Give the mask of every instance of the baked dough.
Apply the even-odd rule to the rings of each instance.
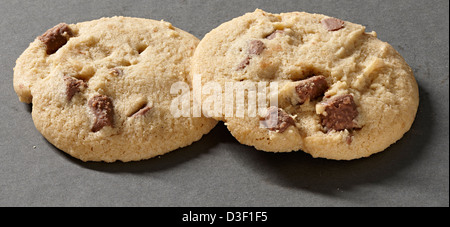
[[[257,83],[262,82],[278,84],[277,94],[278,108],[271,108],[268,95],[265,108],[274,113],[278,113],[278,125],[271,127],[261,127],[261,120],[266,119],[268,115],[249,116],[248,106],[250,102],[245,102],[245,114],[241,116],[226,116],[223,110],[221,115],[210,114],[216,119],[224,121],[232,135],[240,142],[268,152],[286,152],[302,150],[316,157],[340,160],[348,160],[366,157],[384,150],[403,136],[410,128],[414,120],[419,103],[418,88],[412,70],[396,50],[389,44],[378,39],[375,32],[366,32],[364,26],[323,15],[298,12],[271,14],[259,9],[227,22],[212,30],[202,39],[194,55],[192,69],[194,75],[200,75],[202,85],[212,82],[218,83],[224,88],[227,83]],[[226,101],[234,97],[224,94],[222,100],[224,107]],[[203,94],[200,99],[207,100],[209,94]]]
[[[171,102],[176,96],[170,93],[171,86],[177,82],[186,82],[190,71],[190,61],[199,40],[191,34],[174,27],[168,22],[137,18],[121,17],[113,17],[74,24],[59,24],[36,39],[19,58],[14,69],[14,87],[21,101],[32,102],[32,116],[36,127],[49,142],[74,157],[84,161],[98,161],[113,162],[119,160],[125,162],[151,158],[188,145],[198,140],[218,123],[214,119],[202,117],[174,117],[170,111]]]

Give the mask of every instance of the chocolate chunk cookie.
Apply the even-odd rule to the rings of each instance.
[[[170,93],[172,84],[186,81],[190,72],[190,61],[199,40],[190,34],[174,27],[167,22],[125,17],[114,17],[73,24],[59,24],[34,40],[19,58],[14,69],[14,87],[21,101],[33,103],[32,114],[34,124],[47,140],[60,149],[74,157],[84,161],[135,161],[151,158],[191,144],[213,128],[217,121],[209,118],[184,116],[180,117],[173,116],[170,106],[175,96]]]
[[[207,34],[200,43],[194,55],[192,68],[194,75],[201,75],[201,84],[205,85],[212,82],[220,84],[222,97],[213,99],[226,107],[235,99],[245,96],[244,102],[234,102],[243,106],[244,115],[235,115],[239,108],[214,115],[215,119],[224,121],[230,131],[241,143],[252,146],[260,150],[272,152],[286,152],[302,150],[316,157],[341,160],[348,160],[366,157],[384,150],[401,138],[410,128],[414,120],[419,103],[418,87],[411,69],[397,51],[390,45],[377,39],[375,32],[367,32],[364,26],[324,15],[299,12],[273,14],[257,10],[224,23]],[[245,92],[230,94],[229,86],[245,83]],[[211,93],[202,95],[201,100],[211,100]],[[268,119],[268,116],[278,116],[278,119]],[[264,93],[268,94],[266,98],[258,96]],[[277,105],[273,105],[272,100],[277,100]]]

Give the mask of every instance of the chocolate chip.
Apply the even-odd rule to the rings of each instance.
[[[276,30],[270,34],[264,38],[267,38],[265,39],[271,40],[275,38],[276,38],[277,34],[282,34],[285,32],[282,30]]]
[[[352,145],[351,144],[353,140],[353,136],[352,135],[348,135],[346,138],[346,142],[348,145]]]
[[[141,116],[145,115],[148,111],[152,109],[153,108],[147,105],[144,106],[139,109],[139,110],[132,114],[131,115],[130,117],[134,117]]]
[[[42,35],[38,37],[40,41],[42,41],[46,46],[46,52],[49,56],[50,55],[54,53],[60,48],[66,44],[69,38],[73,36],[73,35],[72,31],[68,25],[64,23],[61,23],[48,30]]]
[[[289,126],[294,125],[295,125],[295,122],[293,118],[282,109],[274,106],[272,106],[268,108],[267,115],[262,119],[265,126],[267,128],[272,131],[276,131],[280,133],[283,133]]]
[[[83,87],[87,87],[87,84],[82,80],[77,79],[69,76],[64,76],[64,80],[66,83],[66,90],[67,100],[70,101],[77,92],[80,92],[80,88]]]
[[[250,61],[251,57],[249,56],[248,56],[237,66],[236,70],[242,70],[246,68],[250,63]]]
[[[248,54],[255,55],[260,55],[263,51],[265,48],[265,46],[263,42],[259,40],[251,40],[249,44]]]
[[[348,130],[353,129],[357,127],[355,120],[358,115],[357,107],[355,103],[352,95],[341,95],[343,96],[338,96],[321,103],[324,107],[324,112],[321,116],[321,123],[324,128],[328,131],[334,130],[339,131],[347,129]]]
[[[328,85],[325,77],[321,75],[317,76],[314,76],[304,80],[300,81],[298,85],[295,88],[298,95],[300,99],[300,104],[302,104],[308,100],[311,100],[323,95],[328,88]]]
[[[339,19],[335,18],[328,18],[323,20],[322,19],[321,23],[325,29],[327,29],[329,31],[336,31],[341,29],[345,27],[344,26],[345,22]]]
[[[113,126],[114,116],[113,104],[111,99],[107,96],[103,95],[96,95],[89,100],[88,104],[91,110],[95,117],[94,123],[91,129],[92,132],[96,132],[102,129],[103,127],[108,126]]]
[[[251,55],[260,55],[265,48],[265,46],[263,42],[259,40],[253,40],[251,41],[250,41],[248,50],[247,51],[248,56],[243,60],[239,64],[236,68],[236,70],[240,70],[245,69],[250,63],[250,59],[251,61],[252,57]]]

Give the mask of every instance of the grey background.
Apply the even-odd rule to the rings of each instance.
[[[449,2],[445,0],[377,0],[365,1],[305,0],[293,1],[285,0],[255,1],[184,0],[160,1],[89,1],[47,0],[23,1],[0,0],[0,76],[0,114],[0,206],[449,206]],[[257,8],[276,13],[298,11],[325,14],[367,26],[367,31],[375,30],[381,40],[391,43],[404,57],[413,69],[419,85],[421,102],[416,120],[412,128],[400,141],[381,153],[366,159],[340,162],[313,158],[302,152],[283,154],[264,153],[238,143],[221,123],[199,142],[161,157],[139,162],[127,163],[84,163],[70,157],[47,142],[33,126],[30,106],[19,102],[12,85],[14,62],[34,38],[60,22],[73,23],[95,19],[106,16],[120,15],[164,20],[201,38],[209,31],[222,23]]]

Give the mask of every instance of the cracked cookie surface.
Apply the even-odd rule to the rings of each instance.
[[[198,140],[215,126],[217,121],[203,117],[173,117],[170,110],[171,101],[174,97],[170,92],[171,86],[177,82],[186,82],[190,71],[190,61],[199,40],[190,34],[174,27],[168,22],[137,18],[121,17],[113,17],[74,24],[59,24],[36,39],[18,59],[14,72],[14,86],[21,101],[33,103],[32,116],[36,127],[50,143],[74,157],[84,161],[98,161],[113,162],[118,160],[126,162],[151,158],[188,145]]]
[[[419,103],[418,88],[412,70],[396,50],[389,44],[378,39],[375,32],[367,33],[364,26],[323,15],[300,12],[273,14],[258,10],[224,23],[207,34],[200,43],[194,55],[192,69],[194,75],[200,75],[202,85],[213,81],[225,87],[227,83],[233,82],[278,83],[277,96],[279,111],[285,120],[274,127],[261,127],[261,120],[264,116],[249,116],[249,111],[242,117],[219,115],[214,117],[225,122],[232,135],[241,143],[269,152],[286,152],[302,150],[316,157],[340,160],[350,160],[368,156],[384,150],[403,136],[410,128],[414,120]],[[222,102],[234,97],[223,95]],[[209,98],[207,94],[202,96],[202,100]],[[268,110],[277,110],[267,105]],[[247,110],[248,101],[243,109]]]

